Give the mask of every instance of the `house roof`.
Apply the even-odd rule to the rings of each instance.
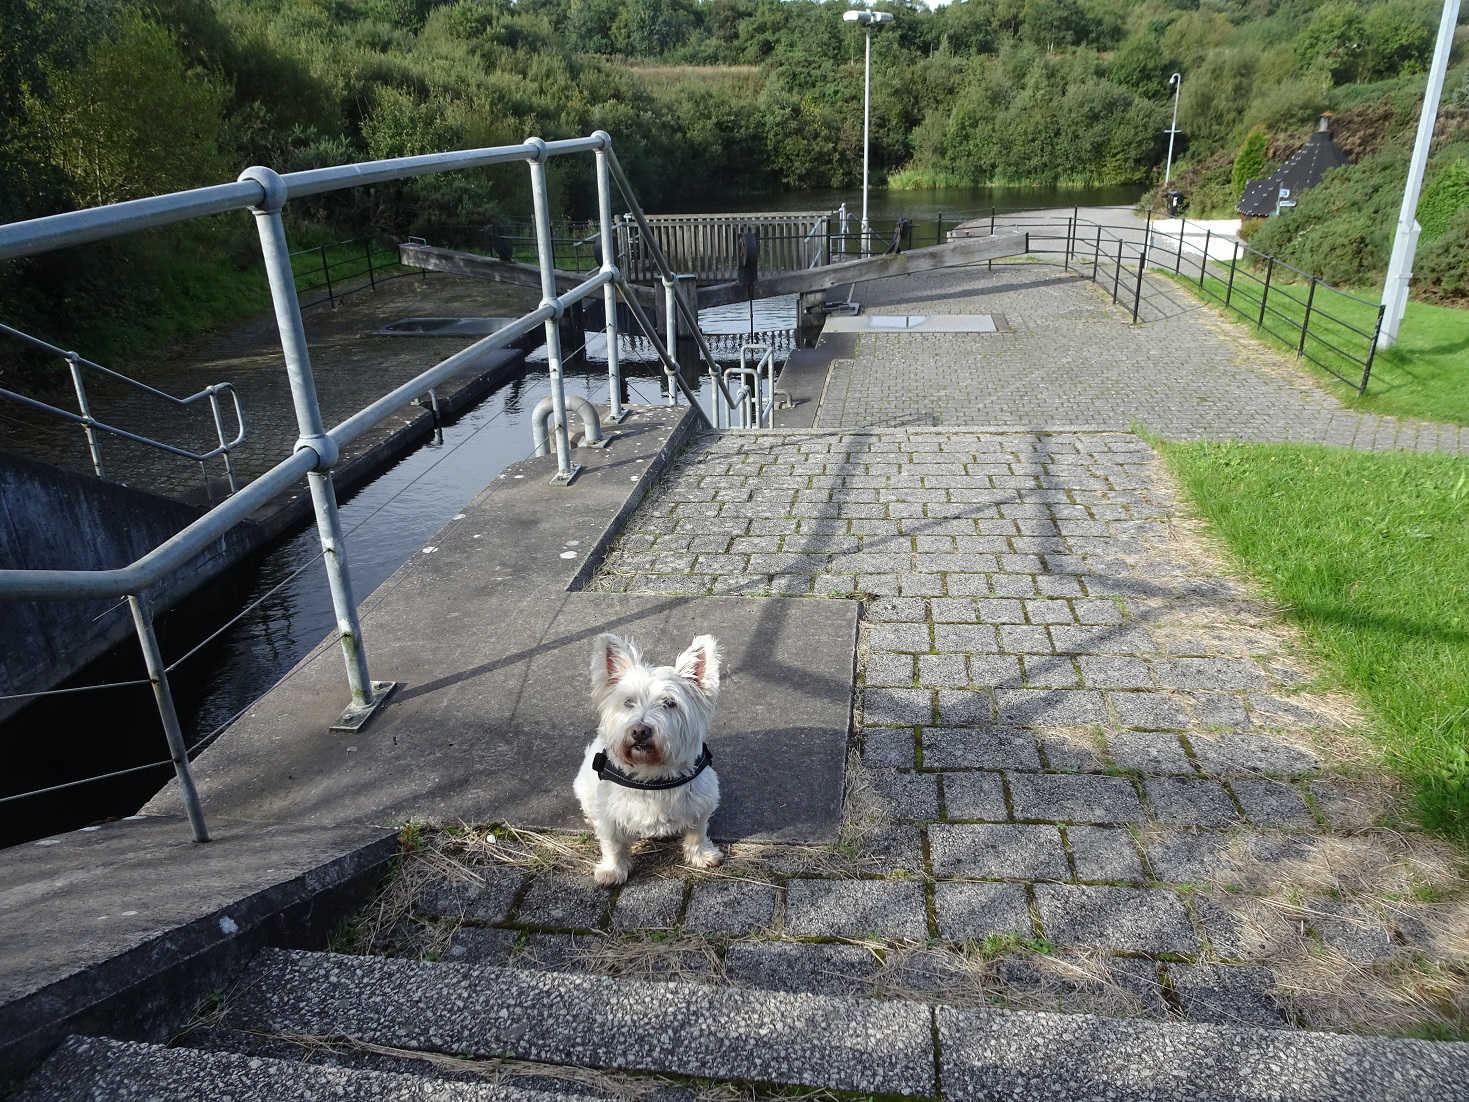
[[[1317,184],[1329,169],[1349,163],[1346,154],[1334,143],[1329,125],[1329,115],[1322,115],[1317,131],[1313,133],[1305,146],[1291,157],[1280,169],[1270,176],[1248,181],[1237,209],[1241,214],[1251,217],[1267,217],[1277,213],[1281,189],[1288,189],[1291,201],[1301,192]]]

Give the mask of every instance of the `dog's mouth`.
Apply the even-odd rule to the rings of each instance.
[[[663,756],[656,744],[652,741],[637,743],[631,740],[626,740],[622,748],[622,756],[628,764],[638,766],[655,766],[663,764]]]

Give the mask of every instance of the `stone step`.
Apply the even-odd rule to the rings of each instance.
[[[820,1087],[920,1097],[934,1094],[932,1015],[926,1005],[803,995],[476,966],[266,949],[248,969],[231,1010],[232,1025],[269,1032],[353,1037],[393,1047],[487,1056],[508,1055],[545,1063]]]
[[[387,1046],[489,1057],[505,1055],[544,1063],[910,1096],[941,1096],[954,1102],[1000,1099],[1107,1099],[1113,1102],[1210,1102],[1261,1100],[1425,1102],[1469,1097],[1469,1044],[1027,1012],[938,1008],[919,1003],[826,996],[381,958],[267,949],[253,963],[230,1010],[234,1025],[267,1033],[348,1036]]]
[[[352,1068],[190,1048],[173,1048],[144,1043],[71,1035],[23,1085],[11,1102],[81,1102],[167,1099],[171,1102],[219,1102],[230,1099],[309,1098],[320,1102],[573,1102],[566,1094],[519,1089],[492,1082],[453,1081],[427,1076]],[[573,1101],[585,1102],[583,1094]]]

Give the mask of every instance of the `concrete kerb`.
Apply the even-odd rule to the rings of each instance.
[[[352,848],[293,870],[287,858],[286,876],[236,898],[215,891],[208,878],[172,884],[165,907],[172,907],[178,920],[172,926],[166,913],[136,932],[127,929],[129,911],[68,916],[53,904],[29,920],[45,924],[31,933],[53,945],[67,939],[78,967],[54,981],[21,995],[0,1008],[0,1083],[25,1074],[69,1033],[97,1031],[132,1040],[165,1041],[187,1022],[201,1003],[265,947],[323,945],[341,915],[365,901],[398,851],[396,831],[354,829],[290,831],[293,850],[310,849],[310,835],[326,835],[325,844],[334,849],[331,835],[352,836]],[[97,890],[88,894],[92,912],[133,904],[147,909],[148,901],[133,899],[133,892],[156,893],[160,869],[142,870],[142,884],[114,875],[131,864],[148,866],[162,848],[155,839],[146,839],[143,851],[104,872]],[[186,837],[181,821],[146,818],[136,824],[138,829]],[[231,845],[233,834],[257,831],[261,824],[216,823],[217,848]],[[99,942],[110,955],[87,963],[88,951]],[[9,891],[25,891],[18,877],[5,877]],[[24,915],[10,911],[5,926],[28,921]],[[126,822],[102,829],[130,833],[135,824]],[[11,943],[6,956],[26,950]]]

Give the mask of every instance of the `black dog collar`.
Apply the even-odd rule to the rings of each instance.
[[[606,753],[600,750],[592,759],[592,769],[600,779],[610,781],[625,787],[640,790],[662,790],[675,788],[690,783],[712,763],[712,753],[705,743],[692,771],[685,776],[668,780],[654,781],[639,781],[629,776],[608,762]]]

